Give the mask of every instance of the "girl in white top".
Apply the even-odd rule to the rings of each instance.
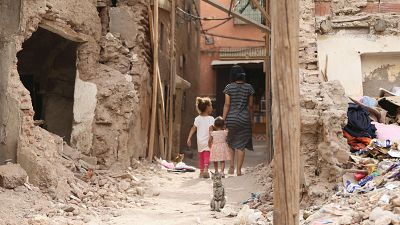
[[[210,131],[214,123],[214,118],[210,115],[213,109],[212,104],[210,98],[202,98],[198,97],[196,100],[196,104],[199,115],[195,119],[194,124],[190,131],[187,141],[187,145],[191,148],[191,139],[194,133],[197,132],[197,144],[199,155],[200,177],[206,178],[210,177],[208,170],[209,166],[210,154],[210,149],[208,143],[210,135]]]

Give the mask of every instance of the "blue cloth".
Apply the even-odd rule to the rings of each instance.
[[[372,107],[376,107],[378,105],[378,101],[375,99],[368,96],[363,96],[362,99],[362,103],[367,106]]]

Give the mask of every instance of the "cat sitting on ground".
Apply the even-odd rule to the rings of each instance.
[[[213,196],[210,203],[211,210],[219,212],[225,206],[226,200],[224,188],[222,182],[222,174],[218,173],[212,173],[213,189]]]

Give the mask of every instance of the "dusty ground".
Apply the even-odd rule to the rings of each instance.
[[[156,197],[145,198],[150,205],[138,208],[120,210],[121,216],[110,219],[109,224],[130,225],[136,225],[143,224],[150,225],[154,224],[173,225],[201,224],[208,225],[214,225],[233,224],[234,218],[228,218],[222,213],[215,213],[210,211],[209,203],[212,193],[212,183],[210,179],[207,180],[198,178],[198,173],[175,174],[164,173],[159,177],[154,177],[152,182],[157,182],[160,186],[158,190],[160,195]],[[224,185],[226,192],[228,201],[226,207],[238,212],[240,208],[240,202],[249,198],[251,192],[259,192],[264,189],[256,183],[256,178],[250,175],[246,175],[239,177],[227,177],[224,181]],[[250,167],[262,163],[265,159],[265,147],[260,143],[255,143],[255,152],[249,152],[246,157],[245,166]]]
[[[128,201],[120,202],[114,198],[110,198],[113,204],[97,207],[89,206],[82,208],[73,205],[77,210],[70,214],[64,210],[72,205],[56,202],[36,189],[30,190],[23,186],[12,190],[0,189],[0,225],[27,224],[31,225],[64,224],[100,224],[133,225],[172,224],[176,225],[185,224],[202,224],[206,225],[217,224],[233,224],[234,218],[228,217],[223,213],[215,213],[210,211],[209,203],[212,192],[212,181],[198,178],[198,172],[182,174],[167,173],[167,171],[159,170],[157,166],[150,166],[150,171],[138,175],[143,183],[144,196],[128,197]],[[240,202],[249,198],[250,194],[254,192],[261,192],[264,188],[256,183],[256,177],[249,174],[239,177],[228,177],[223,180],[227,196],[227,209],[237,213],[241,207]],[[260,143],[255,145],[257,150],[247,153],[245,167],[252,167],[265,161],[265,147]],[[187,159],[188,164],[193,164],[195,160]],[[79,206],[84,204],[80,202]]]

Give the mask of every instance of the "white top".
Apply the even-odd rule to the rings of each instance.
[[[209,129],[214,123],[214,118],[211,116],[202,116],[200,115],[195,118],[194,125],[196,126],[197,130],[197,138],[198,152],[209,151],[210,151],[210,148],[208,147],[209,133]]]

